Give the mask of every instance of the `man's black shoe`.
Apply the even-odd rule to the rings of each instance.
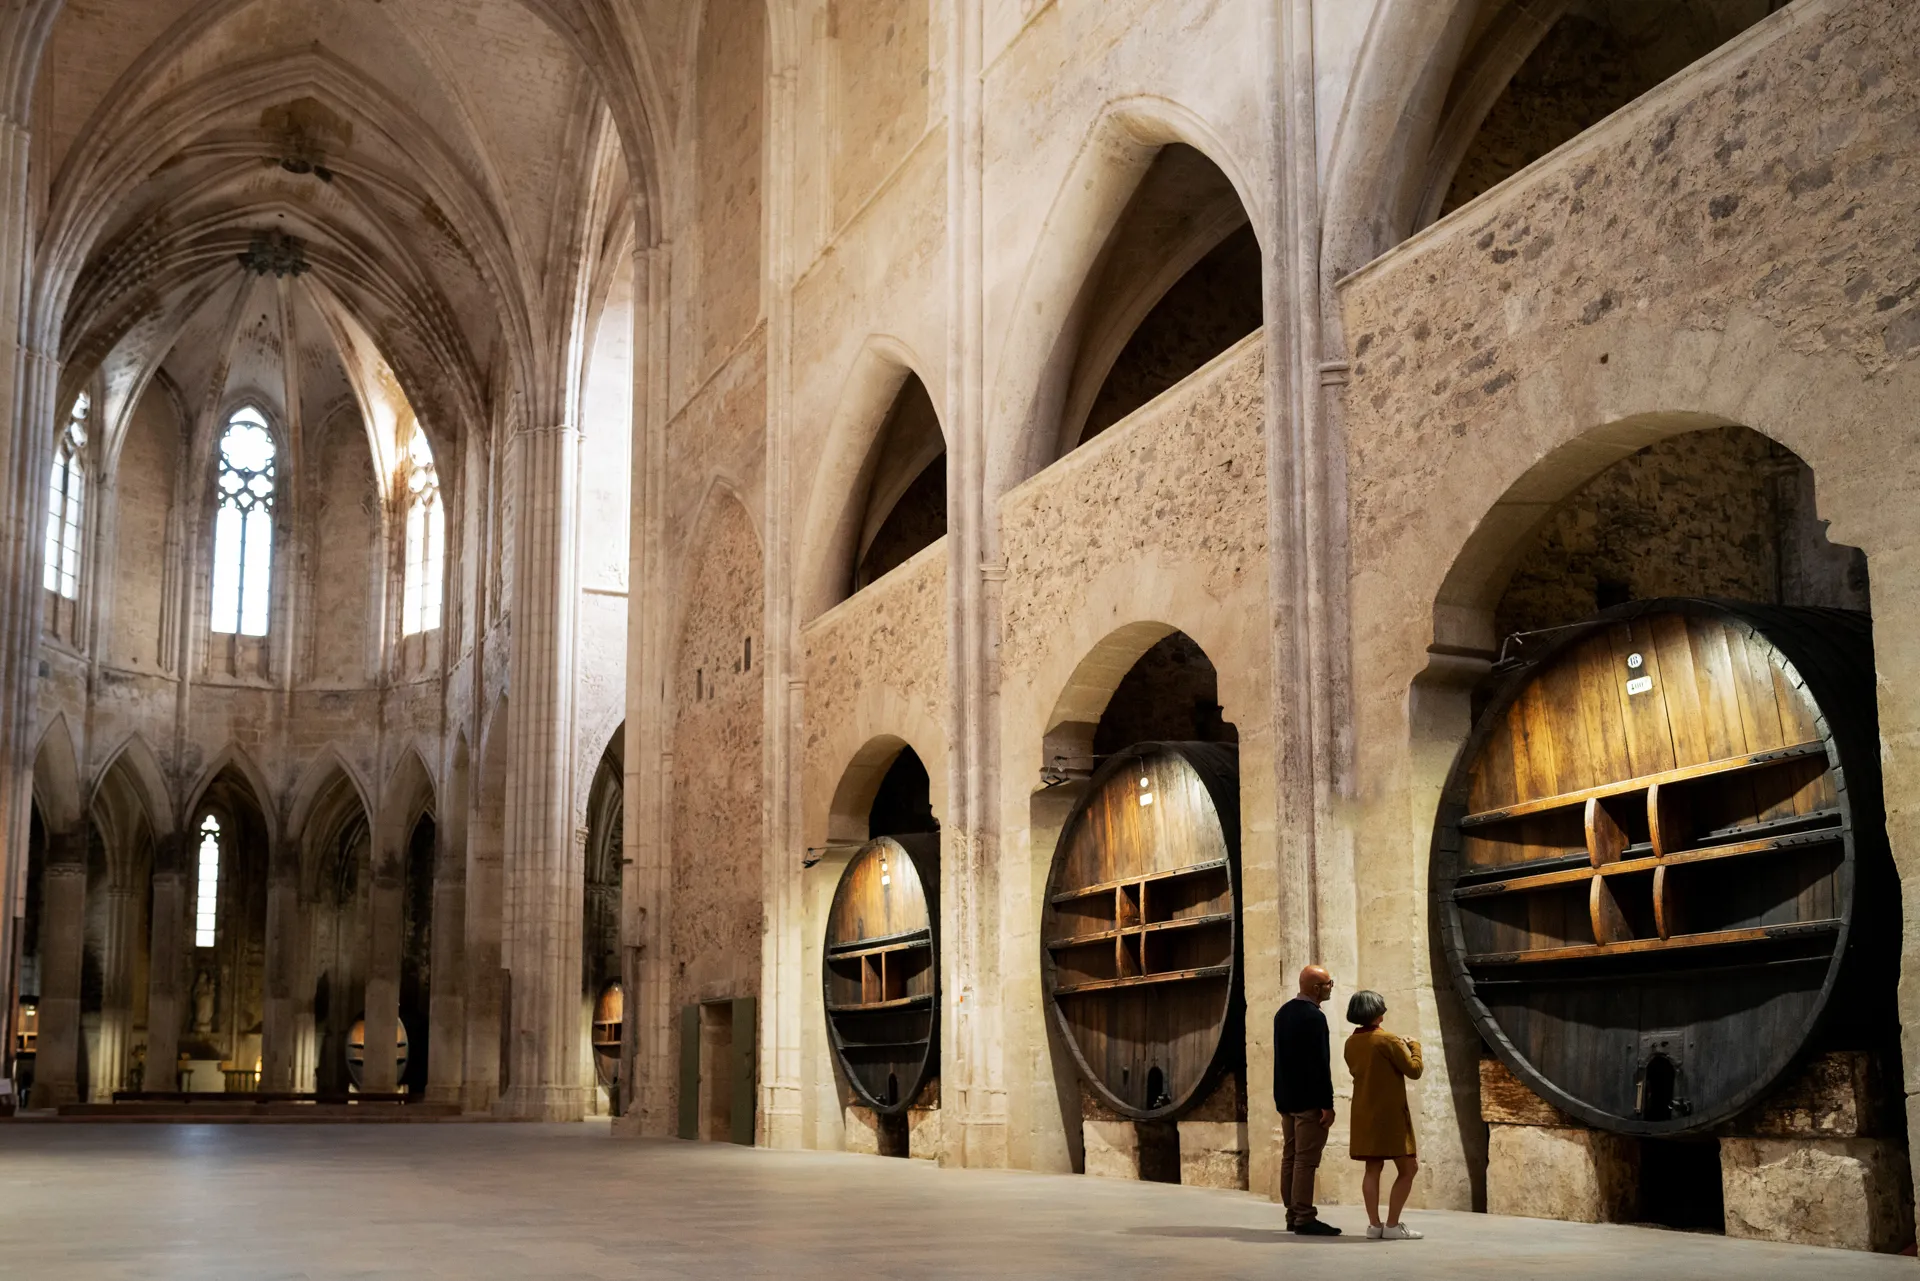
[[[1295,1226],[1292,1230],[1295,1234],[1313,1236],[1336,1236],[1341,1235],[1341,1229],[1316,1218],[1304,1221]]]

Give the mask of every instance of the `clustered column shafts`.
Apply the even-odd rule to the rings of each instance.
[[[32,425],[40,420],[36,394],[52,399],[47,376],[50,362],[24,341],[26,316],[23,307],[32,260],[29,169],[32,146],[31,132],[11,118],[0,118],[0,331],[9,341],[0,365],[0,406],[20,429],[0,435],[0,551],[11,587],[0,595],[0,747],[8,767],[0,793],[0,838],[5,840],[4,910],[0,910],[0,966],[9,996],[17,990],[21,957],[20,929],[25,916],[28,842],[31,810],[35,684],[41,605],[37,568],[41,527],[34,518],[46,496]],[[16,1011],[10,998],[0,1016],[0,1069],[11,1072]]]
[[[36,1106],[56,1106],[80,1102],[81,989],[83,965],[87,876],[85,830],[48,833],[41,921],[42,988],[40,995],[40,1034],[34,1086]]]
[[[635,607],[629,612],[629,662],[624,831],[627,863],[622,876],[625,1007],[623,1053],[631,1057],[622,1079],[628,1107],[620,1126],[622,1132],[658,1137],[672,1133],[677,1122],[673,1109],[673,1011],[668,931],[671,907],[671,839],[668,798],[672,759],[665,692],[670,675],[668,612],[651,604],[666,598],[666,389],[669,250],[663,245],[636,250],[635,285],[633,504],[630,526]]]
[[[520,431],[512,443],[519,452],[514,600],[513,698],[509,706],[511,788],[507,808],[505,968],[513,975],[509,1014],[509,1079],[501,1110],[514,1117],[556,1120],[578,1119],[585,1110],[585,1084],[580,1080],[579,1003],[584,868],[571,823],[573,651],[579,432],[571,423]]]
[[[190,940],[189,905],[190,881],[181,863],[184,842],[180,835],[169,833],[156,840],[154,873],[152,879],[152,916],[148,978],[147,1049],[144,1088],[152,1090],[174,1089],[174,1066],[178,1058],[180,1026],[184,1013],[184,978]]]

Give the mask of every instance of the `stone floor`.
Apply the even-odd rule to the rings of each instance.
[[[1831,1281],[1915,1274],[1914,1261],[1622,1227],[1596,1227],[1434,1212],[1408,1215],[1429,1237],[1408,1243],[1299,1239],[1279,1231],[1278,1209],[1250,1195],[1072,1177],[942,1170],[920,1162],[610,1138],[604,1125],[339,1127],[61,1125],[0,1125],[0,1276],[20,1281],[149,1278],[266,1281],[295,1278],[837,1278],[1094,1278],[1395,1278],[1711,1278],[1816,1277]],[[1365,1222],[1357,1211],[1333,1209],[1327,1217],[1351,1230]]]

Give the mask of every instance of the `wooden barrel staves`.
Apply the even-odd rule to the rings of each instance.
[[[1436,835],[1434,889],[1452,975],[1480,1031],[1509,1068],[1547,1101],[1593,1125],[1637,1136],[1708,1131],[1762,1098],[1844,1004],[1833,999],[1848,953],[1868,958],[1889,943],[1880,906],[1856,911],[1856,884],[1877,885],[1888,868],[1880,788],[1870,626],[1864,615],[1697,600],[1663,600],[1625,606],[1560,636],[1539,660],[1510,676],[1473,730],[1445,790]],[[1889,980],[1876,959],[1847,980],[1849,1001]]]
[[[1085,1079],[1106,1105],[1139,1121],[1174,1117],[1202,1098],[1243,1047],[1238,915],[1239,843],[1237,749],[1227,744],[1145,742],[1113,757],[1097,770],[1064,827],[1055,851],[1042,925],[1044,978],[1054,1018]]]
[[[829,1038],[843,1072],[862,1103],[884,1115],[904,1114],[938,1072],[938,834],[914,834],[874,839],[859,850],[843,871],[831,906],[826,933],[823,983]]]

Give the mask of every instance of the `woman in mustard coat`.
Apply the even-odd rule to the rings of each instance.
[[[1363,989],[1351,997],[1346,1017],[1357,1026],[1345,1044],[1344,1057],[1354,1082],[1350,1119],[1350,1157],[1365,1162],[1362,1190],[1370,1222],[1369,1239],[1419,1239],[1422,1235],[1399,1222],[1418,1169],[1415,1141],[1404,1081],[1419,1078],[1423,1069],[1420,1044],[1384,1031],[1381,1025],[1388,1006],[1378,992]],[[1383,1226],[1378,1210],[1381,1173],[1387,1159],[1396,1163],[1396,1178],[1390,1189],[1388,1220]]]

